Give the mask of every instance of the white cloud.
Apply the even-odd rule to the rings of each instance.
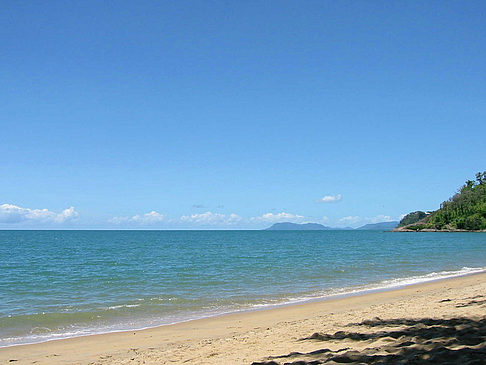
[[[317,200],[317,202],[322,203],[333,203],[338,202],[342,200],[342,195],[340,194],[336,194],[338,195],[327,195]]]
[[[338,220],[338,224],[341,226],[359,226],[371,223],[389,222],[392,221],[398,220],[399,219],[394,219],[393,217],[386,215],[381,214],[374,217],[347,216],[342,218]]]
[[[158,223],[164,221],[164,215],[155,211],[151,211],[142,215],[135,215],[131,217],[114,217],[108,221],[111,223],[117,224],[132,223],[144,225],[148,225]]]
[[[234,224],[241,221],[243,219],[238,215],[233,213],[229,215],[218,213],[213,213],[209,211],[208,212],[183,216],[179,219],[183,222],[193,223],[205,225],[229,225]]]
[[[263,216],[254,217],[250,218],[250,221],[263,222],[280,222],[284,221],[293,222],[301,222],[306,218],[303,216],[289,213],[283,212],[275,214],[273,213],[268,213],[261,215]]]
[[[64,210],[59,214],[57,214],[55,218],[55,222],[60,223],[64,223],[64,222],[72,220],[78,217],[79,216],[78,212],[75,211],[74,207],[70,207],[70,208]]]
[[[28,222],[51,223],[64,223],[73,220],[78,217],[79,213],[75,211],[74,206],[64,210],[60,213],[56,213],[47,209],[33,209],[20,207],[12,204],[2,204],[0,207],[0,223],[11,223]]]
[[[370,219],[371,223],[375,223],[386,222],[394,221],[395,219],[394,220],[391,216],[385,215],[378,215],[378,216],[371,218]]]
[[[347,216],[338,220],[338,223],[341,225],[355,225],[360,222],[364,219],[358,216]]]

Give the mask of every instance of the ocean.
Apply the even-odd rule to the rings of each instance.
[[[146,328],[239,311],[253,310],[374,290],[384,290],[410,284],[483,271],[486,267],[486,233],[398,233],[375,231],[13,231],[0,231],[0,347],[99,333]]]

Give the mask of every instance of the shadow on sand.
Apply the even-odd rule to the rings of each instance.
[[[326,342],[332,344],[334,348],[344,341],[349,346],[350,341],[364,341],[365,346],[370,345],[361,351],[353,351],[348,346],[336,351],[325,348],[308,353],[301,353],[295,352],[285,355],[268,358],[268,361],[255,362],[251,365],[279,365],[283,364],[302,365],[333,364],[448,364],[474,365],[486,364],[486,317],[479,320],[464,318],[442,319],[402,319],[382,320],[378,318],[348,325],[368,330],[361,332],[352,332],[340,331],[333,334],[315,333],[309,337],[300,340],[307,341]]]

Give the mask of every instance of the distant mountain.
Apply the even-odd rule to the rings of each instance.
[[[356,230],[391,230],[397,227],[399,223],[398,221],[392,221],[390,222],[383,222],[371,224],[367,224],[363,226],[356,228]]]
[[[321,224],[313,223],[298,224],[289,222],[283,222],[281,223],[276,223],[272,225],[272,226],[265,229],[266,230],[332,230],[333,228],[322,225]]]
[[[391,230],[397,227],[399,223],[398,221],[393,221],[391,222],[383,222],[372,224],[367,224],[358,228],[354,229],[351,227],[344,227],[340,228],[325,226],[321,224],[315,223],[310,223],[300,224],[288,222],[276,223],[269,227],[263,230],[385,230]]]

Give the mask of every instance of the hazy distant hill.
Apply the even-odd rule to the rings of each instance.
[[[356,228],[356,230],[391,230],[397,227],[399,223],[398,221],[392,221],[390,222],[383,222],[371,224],[367,224],[363,226]]]
[[[271,226],[271,227],[264,229],[267,230],[332,230],[333,228],[322,225],[321,224],[313,223],[298,224],[289,222],[283,222],[281,223],[276,223]]]
[[[383,222],[372,224],[368,224],[358,228],[354,229],[351,227],[344,227],[340,228],[324,226],[324,225],[316,223],[310,223],[300,224],[288,222],[276,223],[269,227],[264,230],[391,230],[397,227],[399,223],[398,221],[393,221],[391,222]]]

